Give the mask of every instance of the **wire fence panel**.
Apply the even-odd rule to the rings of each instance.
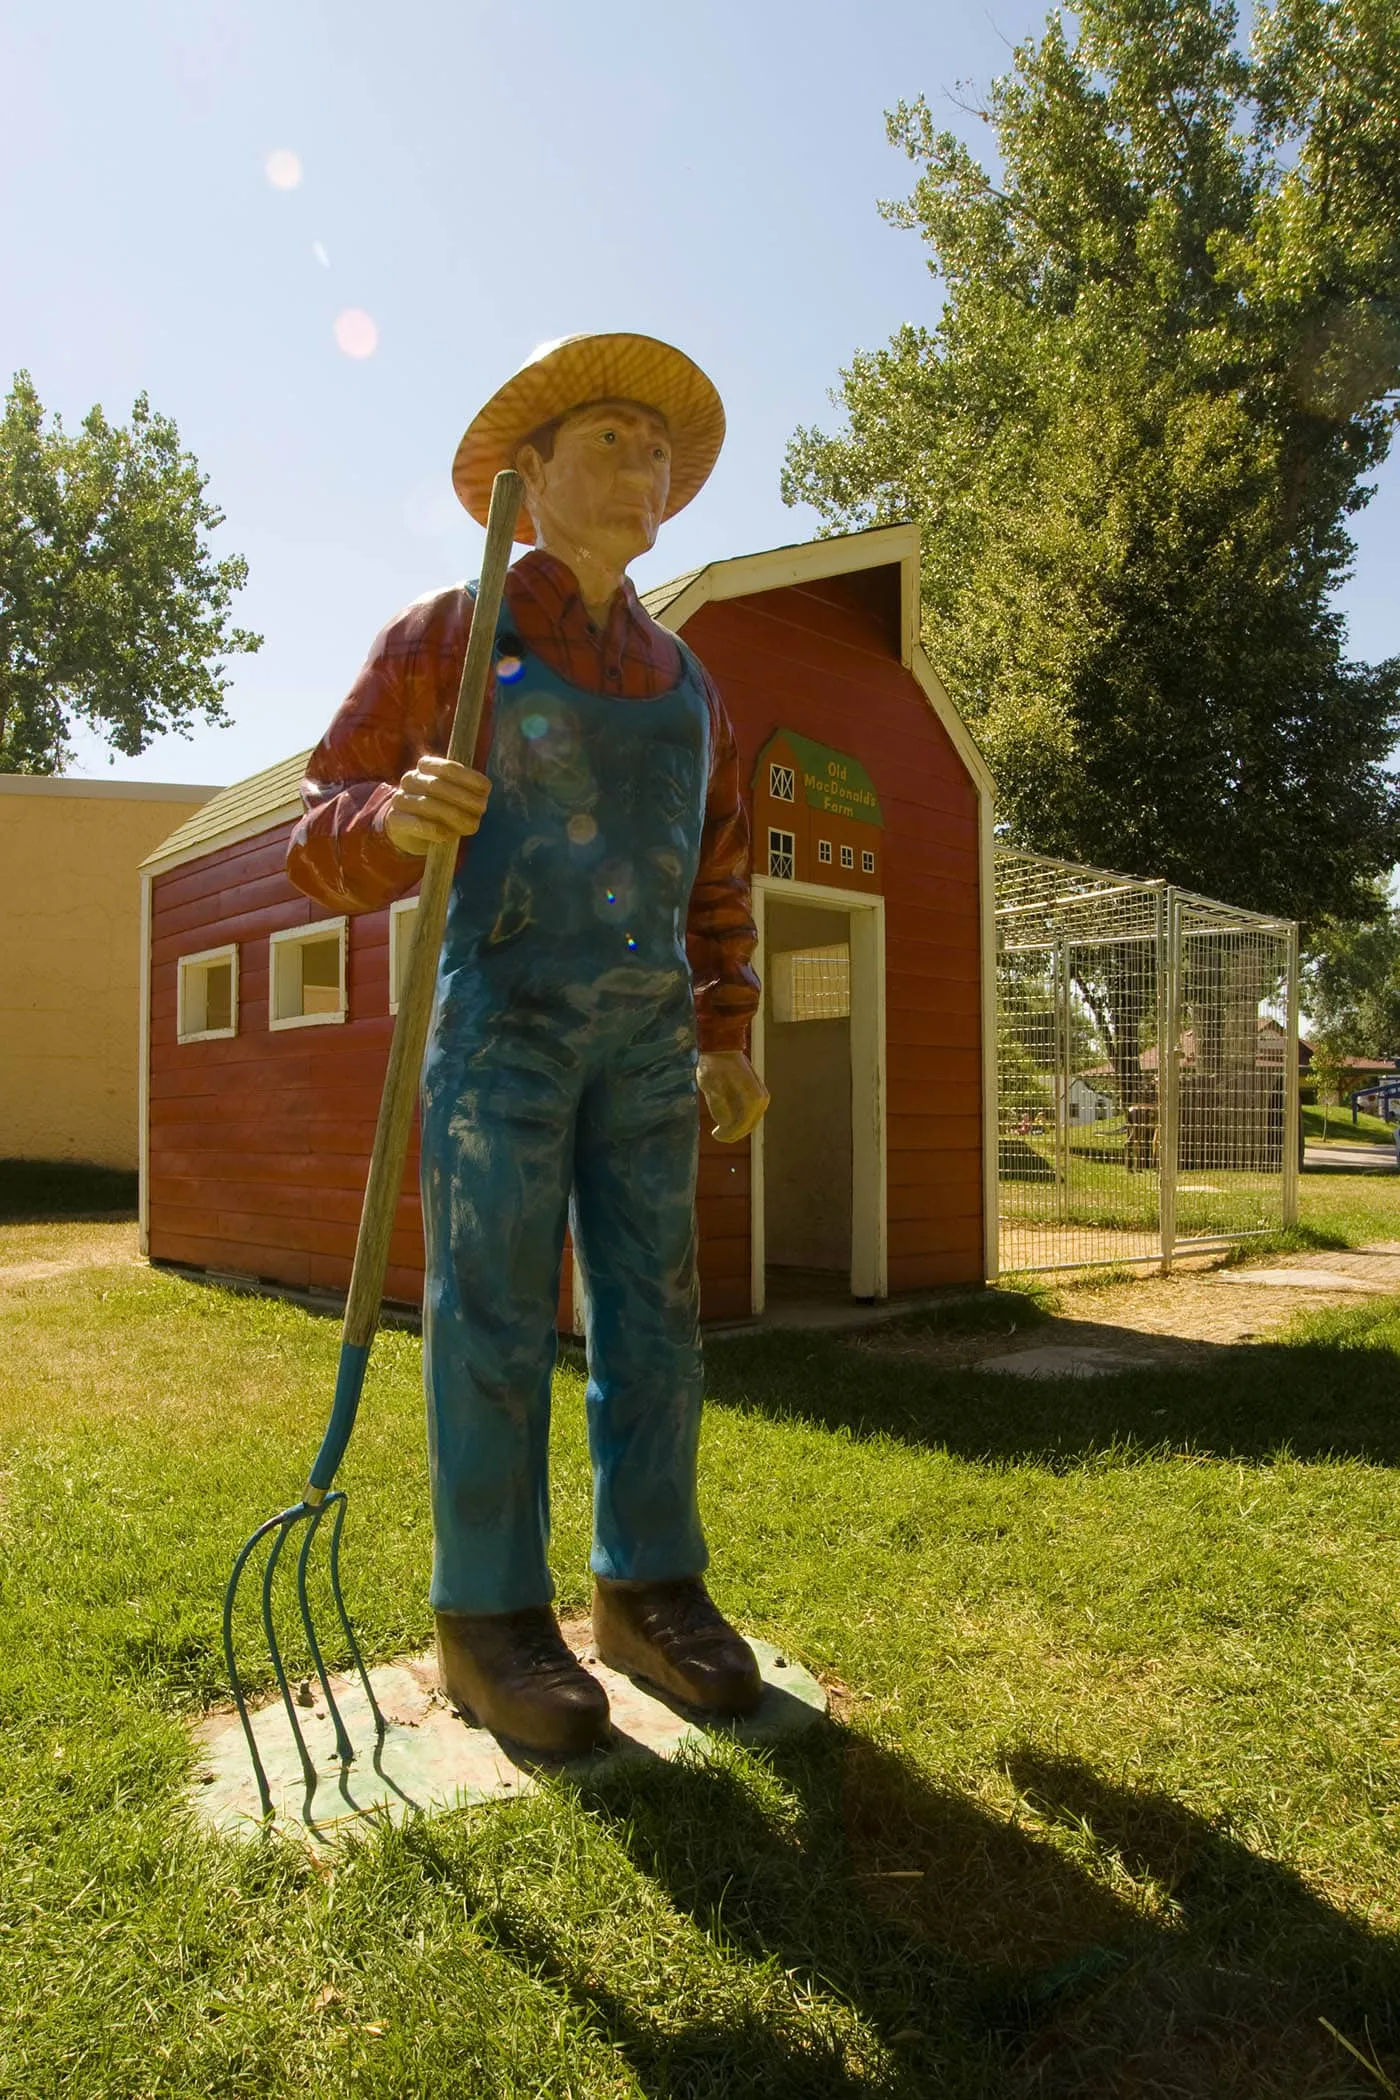
[[[1296,1032],[1296,929],[1150,881],[1005,850],[997,855],[999,1260],[1003,1272],[1150,1261],[1168,1264],[1177,1251],[1271,1230],[1293,1221],[1296,1192]]]
[[[1180,1021],[1177,1056],[1179,1115],[1176,1198],[1176,1244],[1278,1230],[1284,1223],[1285,1030],[1281,1020],[1289,963],[1288,935],[1277,929],[1212,925],[1188,905],[1180,906]]]

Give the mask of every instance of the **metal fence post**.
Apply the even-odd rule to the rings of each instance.
[[[1181,925],[1180,903],[1174,888],[1166,887],[1159,895],[1159,940],[1163,937],[1159,966],[1159,1004],[1164,1014],[1158,1049],[1158,1143],[1160,1267],[1163,1274],[1169,1274],[1175,1249],[1180,1092]]]
[[[1068,957],[1065,943],[1061,940],[1056,943],[1054,954],[1055,1016],[1056,1024],[1054,1094],[1056,1141],[1055,1155],[1059,1180],[1059,1214],[1062,1223],[1068,1221],[1070,1196],[1069,1102],[1071,1021],[1070,1016]]]
[[[1285,1229],[1295,1228],[1298,1216],[1301,1112],[1299,1062],[1299,950],[1298,929],[1295,922],[1287,929],[1286,999],[1284,1060],[1282,1221]]]

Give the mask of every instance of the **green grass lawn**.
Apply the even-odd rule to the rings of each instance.
[[[0,1294],[0,1740],[0,2094],[7,2100],[220,2100],[220,2096],[677,2096],[961,2096],[1334,2100],[1400,2079],[1400,1299],[1308,1320],[1277,1345],[1223,1351],[1206,1370],[1037,1385],[947,1370],[826,1335],[763,1336],[711,1345],[703,1491],[719,1600],[837,1686],[837,1723],[765,1756],[721,1745],[710,1762],[651,1768],[366,1837],[330,1871],[279,1842],[241,1846],[200,1837],[183,1819],[188,1717],[225,1696],[217,1611],[232,1554],[253,1522],[296,1495],[329,1403],[338,1335],[325,1320],[146,1270],[85,1270]],[[428,1643],[428,1533],[416,1340],[382,1335],[346,1471],[348,1600],[375,1659]],[[557,1377],[554,1558],[565,1610],[585,1604],[588,1494],[579,1368]],[[1309,1232],[1384,1237],[1375,1191],[1304,1178]],[[1021,1326],[1047,1308],[1010,1292],[905,1324]],[[1324,2021],[1379,2067],[1358,2064]]]
[[[1347,1107],[1332,1107],[1326,1111],[1326,1141],[1336,1142],[1394,1145],[1394,1127],[1379,1117],[1359,1111],[1354,1124],[1351,1109]],[[1304,1103],[1300,1109],[1304,1136],[1311,1142],[1321,1142],[1324,1136],[1324,1111],[1322,1107]]]
[[[1333,1173],[1305,1168],[1299,1178],[1299,1243],[1319,1247],[1342,1247],[1400,1239],[1400,1177],[1388,1172],[1344,1171]]]

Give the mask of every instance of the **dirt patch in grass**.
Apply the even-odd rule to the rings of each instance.
[[[1389,1241],[1346,1252],[1305,1253],[1273,1258],[1267,1267],[1297,1272],[1297,1284],[1249,1284],[1248,1269],[1220,1262],[1172,1274],[1084,1281],[1061,1287],[1053,1297],[1031,1298],[1012,1292],[988,1294],[986,1322],[978,1332],[910,1320],[858,1333],[846,1345],[867,1355],[906,1357],[946,1369],[973,1368],[980,1362],[1043,1346],[1114,1350],[1143,1365],[1190,1367],[1221,1346],[1243,1346],[1278,1337],[1299,1312],[1354,1306],[1368,1293],[1400,1292],[1400,1242]],[[1338,1274],[1356,1278],[1359,1289],[1341,1288],[1333,1280]]]

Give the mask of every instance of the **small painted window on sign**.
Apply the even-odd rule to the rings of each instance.
[[[833,858],[832,845],[831,841],[823,839],[818,841],[818,862],[823,865],[831,865]]]
[[[768,836],[769,851],[768,858],[768,870],[770,877],[788,880],[795,879],[795,835],[791,832],[770,828]]]
[[[795,768],[774,763],[770,767],[769,785],[771,799],[789,802],[795,801]]]

